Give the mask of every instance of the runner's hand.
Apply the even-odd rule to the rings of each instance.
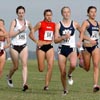
[[[77,43],[77,47],[80,48],[82,46],[82,42],[78,41]]]
[[[38,48],[39,47],[43,46],[43,42],[42,41],[38,41],[37,44]]]
[[[92,45],[96,45],[97,41],[93,40],[90,40],[90,42]]]
[[[65,34],[66,39],[69,39],[70,37],[70,33],[66,33],[68,34]]]
[[[21,29],[19,29],[19,33],[21,33],[25,31],[26,27],[24,24],[24,27],[23,25]]]

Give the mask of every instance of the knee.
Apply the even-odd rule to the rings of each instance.
[[[84,62],[84,67],[82,68],[86,69],[84,70],[88,72],[90,69],[90,64],[85,64]]]
[[[38,66],[39,72],[43,72],[45,70],[40,66],[39,67]]]
[[[64,77],[65,79],[66,75],[66,72],[64,71],[65,72],[61,72],[61,77]]]
[[[98,65],[94,65],[94,71],[99,71],[99,66]]]
[[[84,69],[88,72],[90,70],[90,66],[85,66]]]
[[[72,67],[70,68],[74,70],[76,66],[76,63],[71,63],[70,67],[71,66]]]
[[[53,65],[52,64],[48,64],[48,71],[52,71]]]
[[[85,68],[86,71],[89,72],[90,68]]]
[[[99,67],[98,68],[99,64],[98,63],[94,63],[94,68],[98,69]]]

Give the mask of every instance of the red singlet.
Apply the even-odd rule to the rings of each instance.
[[[53,39],[54,32],[55,28],[55,23],[53,22],[41,21],[40,24],[41,22],[41,26],[39,30],[39,40],[46,41],[50,41],[50,43]]]

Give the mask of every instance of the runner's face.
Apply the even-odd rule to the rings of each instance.
[[[96,9],[92,8],[92,10],[91,8],[88,14],[89,18],[94,19],[95,19],[96,15]]]
[[[52,13],[50,12],[46,12],[46,13],[44,17],[46,21],[51,22],[52,20]]]
[[[69,8],[64,8],[66,9],[63,9],[62,15],[64,19],[68,20],[69,19],[70,19],[71,12]]]
[[[23,19],[25,14],[25,11],[23,9],[19,9],[17,14],[19,19]]]

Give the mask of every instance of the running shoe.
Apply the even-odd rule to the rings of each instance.
[[[100,89],[100,87],[98,86],[94,86],[93,88],[93,92],[98,92]]]
[[[68,94],[68,90],[64,90],[62,95],[64,96]]]
[[[26,91],[28,89],[28,85],[25,84],[23,87],[22,91]]]
[[[73,85],[73,81],[71,73],[69,76],[68,74],[68,83],[69,85]]]
[[[45,86],[44,89],[46,91],[49,89],[48,86]]]
[[[7,74],[7,78],[6,76],[8,86],[12,88],[14,87],[12,80],[13,79],[9,79]]]

